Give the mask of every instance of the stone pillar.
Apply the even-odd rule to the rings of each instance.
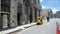
[[[26,24],[25,23],[25,7],[22,3],[22,18],[23,20],[22,25]]]
[[[25,24],[28,24],[28,15],[26,14],[28,14],[26,10],[28,8],[25,8]]]
[[[0,1],[0,30],[2,27],[1,16],[1,0]]]
[[[33,9],[33,15],[32,13],[33,17],[33,22],[35,22],[35,12],[33,7],[32,11]]]
[[[10,18],[10,26],[13,27],[17,26],[17,0],[11,0],[11,7]]]
[[[28,18],[26,14],[25,15],[25,24],[28,24]]]
[[[28,7],[28,15],[27,13],[28,17],[27,16],[28,19],[28,25],[30,22],[30,7]]]
[[[17,1],[19,0],[15,0],[14,4],[15,3],[14,15],[15,26],[17,26]]]

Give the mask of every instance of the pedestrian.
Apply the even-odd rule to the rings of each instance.
[[[47,21],[49,22],[49,17],[47,17]]]

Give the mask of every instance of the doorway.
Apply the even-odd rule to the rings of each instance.
[[[20,13],[17,13],[17,25],[20,25]]]
[[[37,9],[35,9],[35,21],[36,23],[37,13]]]
[[[30,14],[30,23],[32,23],[32,14]]]

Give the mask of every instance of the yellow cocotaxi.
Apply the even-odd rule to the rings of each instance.
[[[36,20],[37,24],[43,24],[42,18],[41,17],[37,17],[37,22]]]

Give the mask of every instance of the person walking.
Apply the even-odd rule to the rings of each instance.
[[[49,17],[47,17],[47,21],[49,22]]]

